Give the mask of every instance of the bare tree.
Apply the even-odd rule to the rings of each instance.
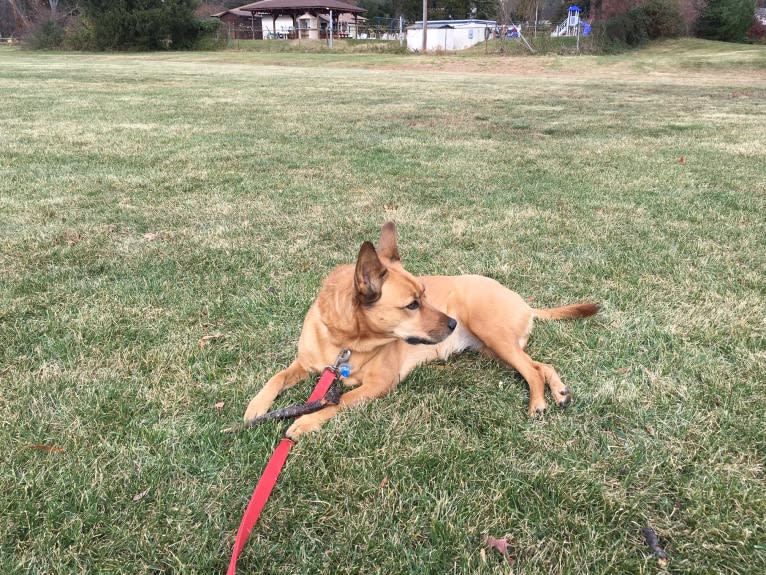
[[[499,15],[504,24],[508,24],[511,20],[518,21],[529,20],[534,19],[536,9],[543,4],[542,0],[499,0]]]

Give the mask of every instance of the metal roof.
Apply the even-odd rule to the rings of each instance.
[[[281,10],[287,10],[294,11],[299,10],[304,11],[322,9],[327,11],[331,10],[348,13],[362,13],[368,10],[339,0],[261,0],[261,1],[238,7],[237,9],[249,12],[277,12]]]

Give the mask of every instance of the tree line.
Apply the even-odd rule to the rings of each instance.
[[[142,50],[191,49],[201,46],[200,41],[215,32],[218,22],[205,17],[214,12],[243,5],[243,0],[54,0],[0,0],[0,37],[24,37],[32,47],[92,50]],[[501,23],[563,20],[570,5],[579,5],[585,19],[593,23],[598,34],[619,44],[634,46],[655,38],[694,35],[710,39],[736,42],[765,40],[766,32],[755,20],[755,7],[766,7],[766,0],[427,0],[429,19],[492,19]],[[423,0],[345,0],[367,9],[367,19],[403,17],[407,23],[422,19]]]

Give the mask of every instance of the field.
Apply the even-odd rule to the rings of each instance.
[[[678,40],[616,57],[507,57],[226,51],[205,53],[91,55],[0,50],[0,454],[0,572],[7,574],[121,573],[220,573],[225,571],[241,513],[283,427],[275,423],[240,433],[224,434],[267,378],[292,360],[303,317],[323,277],[334,265],[353,261],[362,240],[374,239],[385,220],[396,220],[404,263],[414,273],[480,273],[498,279],[540,307],[587,300],[602,304],[602,313],[588,321],[539,323],[529,344],[532,357],[554,364],[574,393],[574,405],[531,420],[526,416],[527,387],[519,375],[476,353],[420,368],[390,396],[345,413],[298,442],[240,561],[240,573],[444,574],[699,573],[754,574],[766,571],[766,48]],[[657,561],[640,533],[647,524],[654,528],[670,562]],[[307,383],[284,394],[279,406],[304,401],[311,387]],[[484,545],[487,535],[509,541],[508,558]]]

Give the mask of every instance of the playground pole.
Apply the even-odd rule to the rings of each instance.
[[[579,43],[580,37],[580,25],[579,18],[577,23],[576,30],[576,46],[577,52],[579,55],[580,51],[580,41]]]

